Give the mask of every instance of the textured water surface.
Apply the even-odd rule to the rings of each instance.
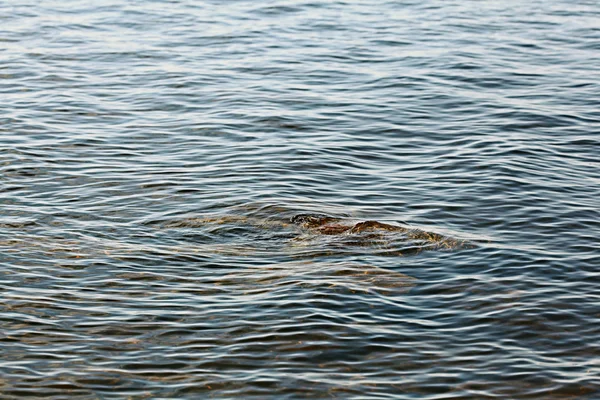
[[[275,1],[5,1],[0,6],[0,398],[201,398],[600,399],[600,5],[595,1]],[[333,219],[326,227],[298,224],[297,214],[320,214]]]

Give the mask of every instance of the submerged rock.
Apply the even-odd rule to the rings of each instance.
[[[398,239],[402,238],[406,241],[411,241],[416,243],[421,242],[423,247],[441,249],[474,248],[474,244],[468,241],[449,237],[436,233],[399,225],[394,225],[373,220],[361,221],[357,222],[349,219],[337,218],[322,214],[299,214],[291,217],[291,222],[304,229],[314,234],[329,235],[353,235],[358,238],[363,238],[364,240],[351,242],[355,245],[360,243],[365,244],[371,242],[381,245],[386,237],[389,239]],[[400,237],[386,234],[390,232],[400,235]]]

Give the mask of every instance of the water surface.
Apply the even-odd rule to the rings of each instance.
[[[2,398],[197,398],[594,399],[600,397],[600,164],[597,157],[600,146],[600,7],[596,1],[321,1],[49,1],[33,2],[8,0],[0,5],[0,363]],[[443,249],[392,231],[326,235],[294,225],[289,220],[299,213],[322,213],[354,222],[375,220],[473,244]]]

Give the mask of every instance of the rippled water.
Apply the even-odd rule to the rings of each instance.
[[[8,1],[0,4],[0,318],[0,390],[3,398],[278,398],[517,399],[600,399],[600,5],[595,1],[302,1]],[[340,219],[327,226],[309,227],[291,222],[294,215],[316,212]],[[399,228],[350,228],[371,219]]]

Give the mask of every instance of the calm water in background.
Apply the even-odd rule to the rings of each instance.
[[[3,398],[207,398],[597,399],[600,387],[600,7],[596,1],[209,1],[7,1],[0,4],[0,392]],[[292,215],[308,212],[400,223],[477,243],[477,247],[396,254],[416,245],[398,239],[384,246],[358,242],[352,235],[312,236],[287,224]]]

